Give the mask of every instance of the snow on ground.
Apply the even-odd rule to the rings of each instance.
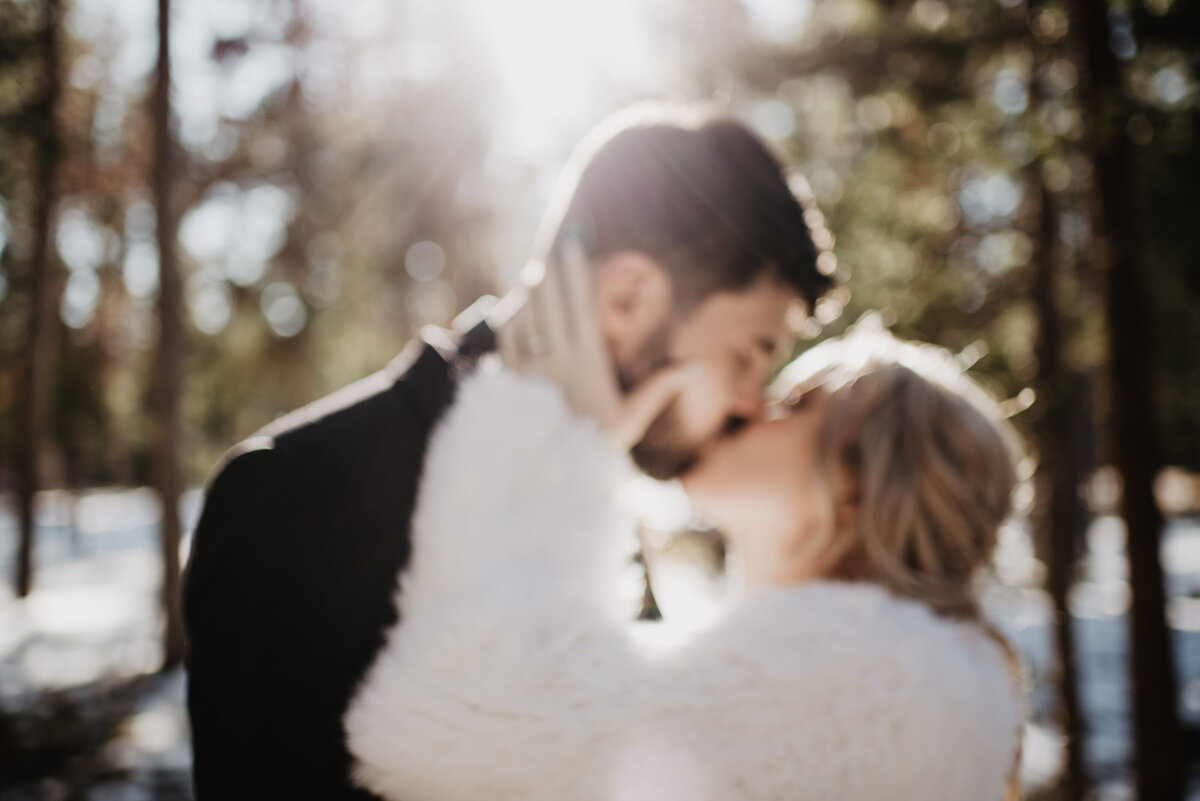
[[[183,672],[179,669],[141,683],[129,710],[112,698],[120,687],[156,671],[161,661],[161,617],[158,604],[162,572],[158,544],[159,505],[153,491],[140,488],[124,490],[91,490],[74,496],[63,491],[39,494],[32,593],[24,600],[15,599],[12,588],[18,528],[10,498],[0,506],[0,710],[6,715],[44,720],[47,695],[98,715],[121,714],[125,719],[99,761],[114,774],[95,783],[86,797],[111,801],[190,797],[190,739],[185,711]],[[0,799],[65,798],[70,788],[65,780],[46,778],[34,785],[0,790]],[[199,492],[190,492],[181,505],[186,530],[191,530],[200,502]],[[97,687],[90,699],[84,690]]]
[[[154,671],[160,659],[158,504],[150,489],[95,489],[81,493],[49,492],[39,495],[33,593],[23,601],[14,598],[11,587],[17,535],[11,499],[0,499],[0,708],[8,715],[29,710],[46,691],[79,689],[132,679]],[[1127,777],[1131,753],[1125,616],[1129,603],[1123,524],[1114,517],[1098,517],[1087,530],[1086,551],[1070,602],[1077,629],[1082,701],[1087,715],[1086,759],[1092,776],[1102,781],[1098,799],[1131,798]],[[1040,571],[1024,531],[1017,526],[1005,534],[997,559],[1000,581],[989,585],[984,596],[989,614],[1017,646],[1030,669],[1032,725],[1027,740],[1025,775],[1034,785],[1053,776],[1061,761],[1060,741],[1049,721],[1054,701],[1052,636],[1049,597],[1036,588]],[[190,748],[181,671],[177,670],[146,683],[105,756],[121,772],[95,785],[86,797],[100,799],[186,798]],[[1182,518],[1169,522],[1162,550],[1168,577],[1169,609],[1180,673],[1181,707],[1186,720],[1200,724],[1200,519]],[[710,610],[715,596],[692,567],[659,562],[654,572],[660,604],[666,614]],[[61,797],[51,779],[23,789],[0,789],[0,801]],[[189,492],[181,505],[187,531],[198,513],[200,494]]]

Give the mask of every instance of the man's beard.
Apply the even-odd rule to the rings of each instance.
[[[673,400],[653,421],[642,438],[631,450],[632,458],[642,471],[657,480],[667,480],[678,477],[695,463],[697,446],[684,441],[680,430],[678,400]],[[669,320],[656,331],[639,351],[631,365],[624,369],[618,369],[618,378],[622,392],[626,393],[654,373],[675,363],[667,351],[673,322]]]
[[[696,460],[697,446],[682,441],[679,430],[677,401],[672,401],[648,428],[646,434],[631,450],[632,458],[642,471],[653,478],[663,481],[678,477],[692,467]]]

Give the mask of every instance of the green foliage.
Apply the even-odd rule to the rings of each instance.
[[[265,3],[235,38],[211,38],[209,53],[177,52],[176,82],[206,81],[220,93],[235,95],[249,78],[269,81],[259,98],[237,104],[220,95],[200,100],[176,87],[177,196],[182,224],[179,247],[189,315],[184,405],[187,476],[200,482],[223,450],[282,413],[386,365],[422,323],[447,324],[459,305],[495,286],[486,244],[493,211],[464,191],[486,155],[487,132],[480,114],[488,82],[469,41],[454,35],[453,19],[439,22],[447,66],[437,77],[362,86],[371,63],[365,54],[348,53],[344,42],[319,36],[303,3]],[[130,73],[130,33],[86,3],[68,9],[62,74],[66,91],[58,121],[63,149],[53,273],[63,295],[49,477],[54,484],[146,483],[153,357],[157,337],[155,211],[149,204],[152,148],[147,60]],[[0,63],[0,202],[2,206],[0,342],[0,443],[12,441],[28,310],[22,272],[27,261],[33,178],[27,173],[35,132],[23,121],[43,67],[40,52],[22,43],[36,41],[36,3],[0,6],[4,59]],[[446,263],[439,274],[410,277],[405,255],[417,241],[435,241]],[[0,475],[13,468],[7,446],[0,458]],[[140,20],[153,23],[152,8]]]
[[[825,313],[826,333],[836,333],[867,311],[881,311],[899,334],[937,342],[956,351],[968,347],[977,366],[1004,395],[1017,396],[1035,378],[1037,322],[1026,295],[1039,258],[1062,264],[1058,302],[1063,319],[1067,365],[1077,373],[1102,372],[1107,355],[1101,293],[1104,277],[1091,261],[1085,211],[1094,190],[1085,155],[1081,91],[1088,80],[1075,61],[1067,6],[1051,3],[920,0],[914,3],[832,2],[816,2],[804,33],[797,41],[775,42],[754,35],[751,25],[733,26],[745,38],[734,43],[721,89],[806,176],[836,238],[837,274],[847,290]],[[1124,132],[1138,143],[1143,192],[1134,205],[1143,225],[1148,277],[1155,299],[1158,420],[1168,462],[1194,468],[1200,463],[1195,410],[1200,407],[1195,353],[1199,232],[1188,222],[1196,207],[1189,199],[1196,149],[1197,12],[1193,4],[1163,2],[1138,8],[1125,66],[1131,99],[1142,111]],[[1059,236],[1050,244],[1039,242],[1039,196],[1046,185]],[[740,4],[712,0],[709,13],[738,15]],[[1112,18],[1115,48],[1127,19],[1117,8]],[[1100,458],[1107,456],[1102,426],[1096,430]]]
[[[223,449],[284,412],[382,367],[424,323],[443,323],[480,293],[501,291],[515,272],[547,193],[541,187],[570,142],[535,163],[506,153],[496,78],[464,11],[414,3],[409,17],[390,12],[368,33],[332,33],[318,6],[273,0],[222,31],[184,18],[181,28],[207,31],[177,55],[178,191],[189,341],[185,401],[187,475],[198,483]],[[1068,266],[1060,275],[1067,364],[1080,373],[1103,367],[1105,328],[1083,211],[1092,186],[1080,153],[1080,75],[1070,50],[1065,5],[975,0],[818,0],[795,35],[761,25],[750,2],[661,0],[654,5],[663,59],[677,65],[660,94],[715,97],[758,128],[808,180],[833,240],[825,263],[846,287],[818,315],[830,334],[870,311],[880,311],[900,335],[929,339],[969,356],[1003,395],[1015,396],[1033,380],[1036,326],[1027,295],[1039,250],[1036,197],[1048,185],[1061,231],[1052,256]],[[65,94],[58,122],[63,145],[55,275],[66,294],[54,426],[59,482],[144,482],[156,309],[148,62],[129,66],[130,29],[98,20],[87,3],[68,7],[62,69]],[[1124,63],[1138,114],[1127,133],[1138,143],[1143,187],[1139,202],[1156,306],[1159,422],[1169,462],[1200,468],[1200,373],[1195,366],[1198,237],[1188,177],[1196,173],[1196,4],[1158,0],[1133,8],[1132,30],[1140,48]],[[6,3],[0,7],[0,481],[11,464],[20,350],[28,313],[24,270],[30,258],[32,103],[41,75],[37,3]],[[595,117],[637,95],[615,92],[594,99]],[[244,87],[265,80],[257,96]]]

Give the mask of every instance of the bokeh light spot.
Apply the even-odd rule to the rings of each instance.
[[[769,41],[780,42],[793,42],[803,34],[812,13],[812,0],[741,0],[748,14],[752,27],[756,33]]]
[[[89,269],[80,269],[72,272],[67,281],[60,304],[60,314],[63,321],[69,328],[82,329],[91,322],[99,300],[101,288],[99,280],[95,272]]]
[[[992,98],[995,105],[1004,113],[1010,115],[1016,115],[1024,113],[1028,107],[1028,88],[1026,78],[1018,71],[1014,69],[1002,69],[996,75],[993,88]]]
[[[1151,81],[1152,88],[1157,98],[1168,106],[1176,106],[1181,105],[1191,92],[1190,77],[1181,65],[1174,64],[1164,67],[1157,71]]]
[[[289,338],[301,333],[308,320],[307,309],[293,286],[286,282],[276,282],[264,287],[260,299],[260,307],[263,315],[272,331],[281,338]]]
[[[147,241],[137,241],[130,245],[126,253],[122,270],[125,285],[130,294],[138,298],[149,298],[157,291],[159,284],[159,258],[156,246]]]
[[[778,100],[768,100],[754,104],[750,114],[750,123],[759,134],[769,140],[778,141],[786,139],[795,132],[795,116],[791,108],[786,104]]]
[[[913,5],[910,11],[910,21],[915,27],[932,32],[941,29],[948,22],[950,15],[949,10],[941,0],[918,0]]]
[[[225,329],[232,315],[232,303],[227,285],[222,281],[207,273],[199,273],[188,284],[187,300],[195,326],[202,332],[210,336],[218,334]]]
[[[408,274],[415,280],[421,282],[428,282],[437,279],[442,273],[446,264],[446,257],[443,249],[433,241],[420,241],[411,246],[408,250],[405,257],[405,267]]]

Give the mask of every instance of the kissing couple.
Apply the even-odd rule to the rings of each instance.
[[[806,217],[808,201],[761,142],[737,122],[698,108],[653,106],[620,113],[586,138],[568,166],[531,261],[536,277],[459,333],[430,330],[382,372],[278,420],[231,451],[210,482],[184,579],[196,799],[304,799],[640,801],[784,799],[998,801],[1015,792],[1022,712],[1013,652],[981,617],[974,586],[1011,508],[1018,448],[994,401],[941,350],[861,329],[813,347],[767,382],[793,347],[792,322],[828,289]],[[739,556],[744,590],[707,626],[683,631],[673,620],[638,621],[623,592],[636,550],[634,526],[616,497],[637,469],[657,479],[676,478]]]

